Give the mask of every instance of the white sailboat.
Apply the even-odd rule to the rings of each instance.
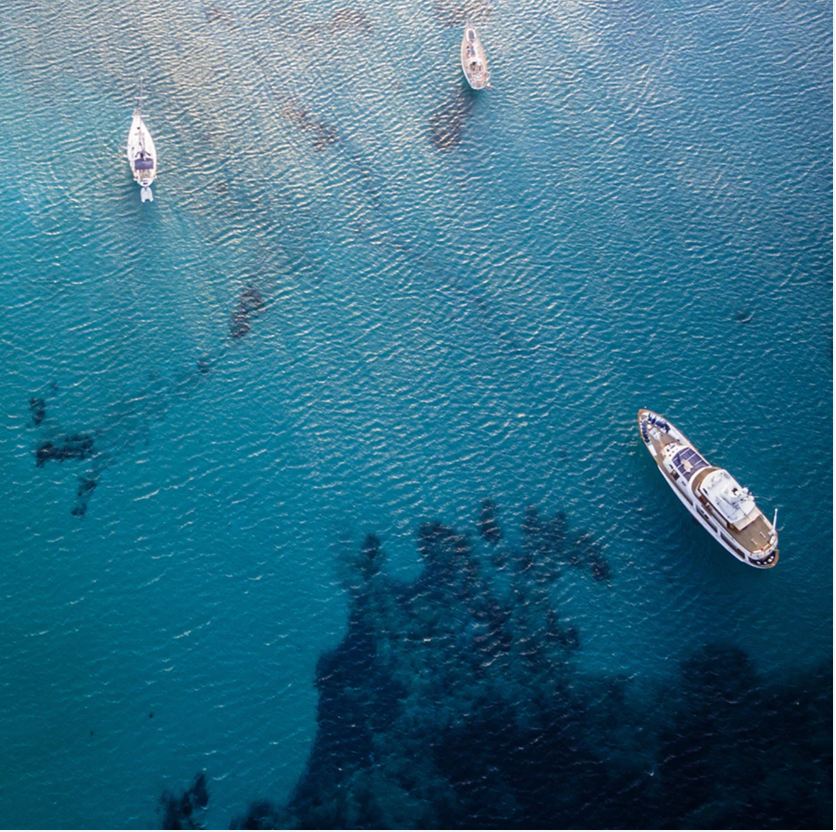
[[[471,88],[475,90],[490,89],[490,75],[487,65],[487,61],[484,48],[474,27],[467,21],[461,46],[461,61],[464,74]]]
[[[142,117],[142,93],[141,86],[128,137],[127,148],[127,156],[134,179],[141,187],[141,202],[153,201],[153,194],[150,187],[157,175],[157,155],[153,139]]]

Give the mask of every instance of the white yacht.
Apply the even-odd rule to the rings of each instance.
[[[475,90],[480,90],[486,88],[490,89],[490,74],[488,69],[485,51],[476,31],[470,23],[466,23],[461,48],[461,59],[463,71],[470,86]]]
[[[694,446],[681,432],[662,417],[650,410],[643,409],[638,412],[639,429],[644,442],[673,491],[697,521],[728,551],[740,561],[757,568],[770,568],[778,562],[777,509],[772,524],[758,508],[751,493],[737,482],[728,471],[710,464],[699,454]]]
[[[141,202],[153,201],[153,195],[150,187],[157,174],[157,156],[153,139],[143,120],[141,110],[142,96],[141,87],[128,136],[127,149],[127,156],[134,179],[141,187]]]

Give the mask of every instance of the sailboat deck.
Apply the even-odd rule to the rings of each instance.
[[[476,90],[485,88],[489,81],[489,75],[485,50],[475,31],[467,26],[461,48],[461,58],[463,70],[470,86]]]

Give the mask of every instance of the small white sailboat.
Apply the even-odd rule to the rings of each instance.
[[[461,59],[463,71],[468,82],[472,89],[479,90],[486,88],[490,89],[490,74],[488,69],[485,51],[483,46],[474,27],[468,22],[465,27],[461,48]]]
[[[141,86],[128,137],[127,148],[127,156],[134,179],[141,187],[141,202],[153,201],[153,195],[150,187],[157,175],[157,155],[153,139],[143,120],[141,111],[142,93]]]

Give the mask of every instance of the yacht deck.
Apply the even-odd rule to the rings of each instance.
[[[741,548],[750,553],[756,552],[769,544],[771,529],[771,525],[761,511],[756,508],[757,517],[740,531],[731,526],[726,526],[718,519],[716,511],[703,496],[696,491],[704,478],[711,472],[717,470],[717,466],[709,465],[702,467],[698,465],[693,470],[693,483],[689,483],[697,494],[699,503],[714,525],[723,528]],[[675,478],[662,464],[664,448],[673,442],[694,447],[686,437],[675,429],[660,417],[653,422],[648,421],[640,422],[642,435],[647,441],[648,446],[660,470],[674,489],[678,489]],[[686,479],[690,479],[691,473],[690,469],[682,473]]]

